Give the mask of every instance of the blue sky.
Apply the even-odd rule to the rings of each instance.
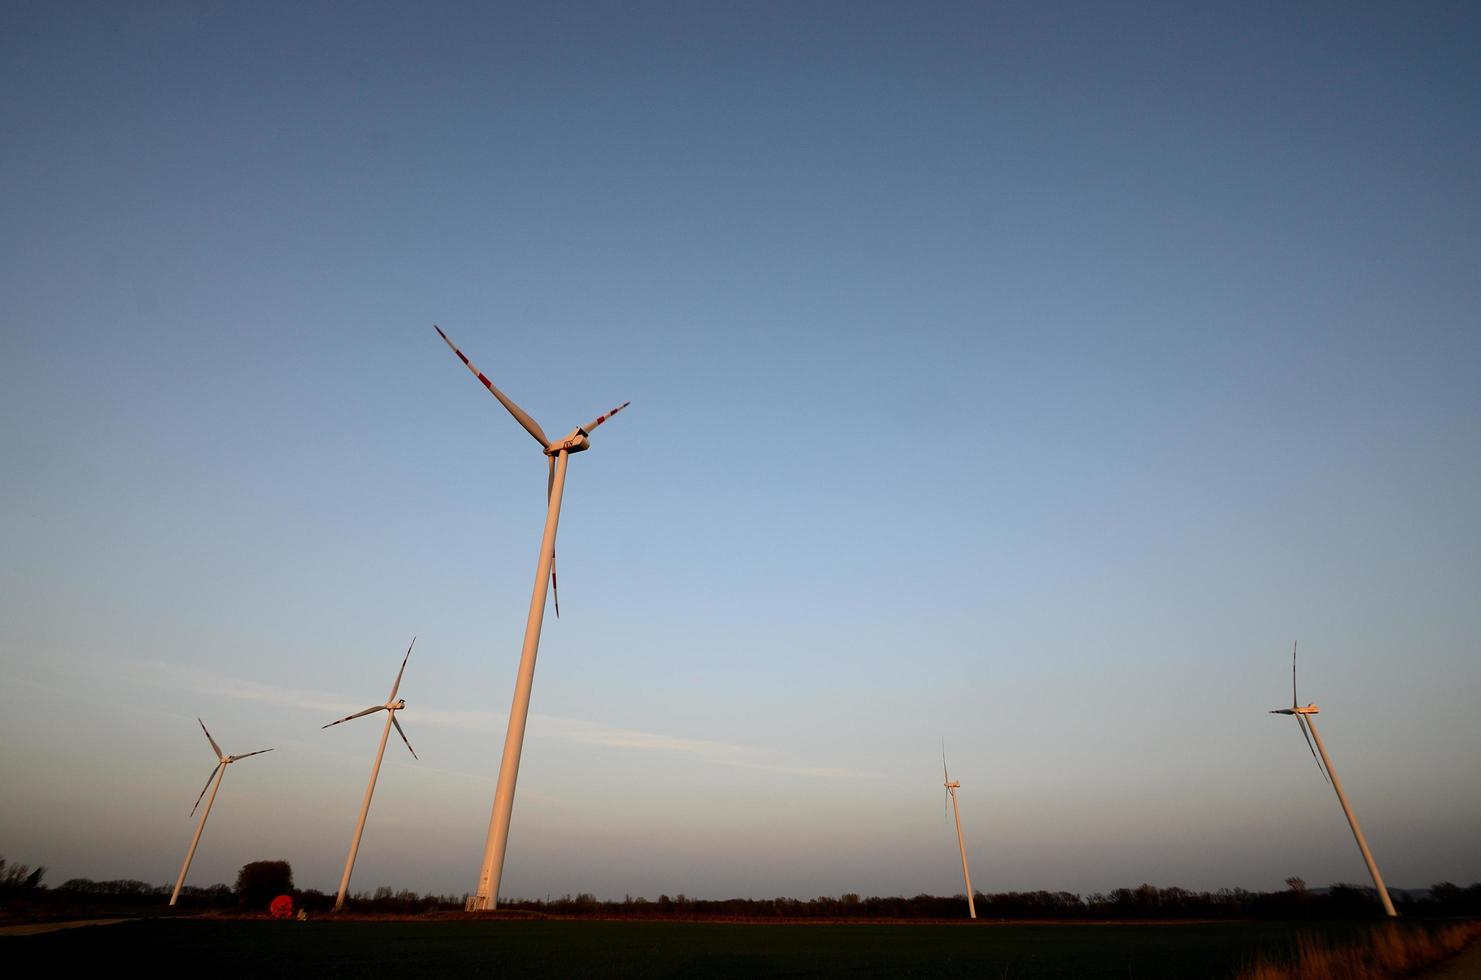
[[[173,879],[191,831],[186,813],[212,761],[193,719],[202,716],[228,752],[279,748],[230,771],[190,878],[227,881],[249,859],[290,858],[302,886],[335,884],[376,737],[373,724],[317,727],[381,697],[412,634],[403,720],[423,762],[388,753],[354,883],[462,893],[476,878],[544,512],[540,452],[439,342],[434,321],[552,433],[633,399],[572,463],[559,546],[564,620],[546,624],[502,892],[514,895],[948,893],[961,888],[935,767],[948,739],[977,888],[1256,887],[1364,879],[1340,812],[1289,720],[1263,714],[1284,702],[1291,640],[1302,640],[1304,688],[1388,880],[1401,887],[1481,879],[1478,582],[1481,578],[1481,278],[1481,17],[1469,6],[713,5],[13,5],[0,10],[0,270],[0,849],[64,877]]]

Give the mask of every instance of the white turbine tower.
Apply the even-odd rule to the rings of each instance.
[[[559,614],[555,569],[555,539],[569,455],[589,449],[588,435],[598,426],[631,403],[627,401],[584,426],[578,427],[561,440],[551,441],[533,419],[502,392],[434,325],[441,337],[465,365],[539,444],[548,460],[547,513],[512,704],[501,762],[487,841],[475,895],[469,899],[469,910],[488,910],[496,908],[529,703],[543,617],[548,579]]]
[[[1379,870],[1344,792],[1342,786],[1315,725],[1314,717],[1320,710],[1313,702],[1303,707],[1299,706],[1296,690],[1296,644],[1293,642],[1292,676],[1293,692],[1293,702],[1291,708],[1275,709],[1269,712],[1295,716],[1319,769],[1325,768],[1323,774],[1336,793],[1386,914],[1390,917],[1397,917],[1396,912]]]
[[[957,794],[960,784],[960,780],[952,781],[947,770],[946,757],[943,740],[943,771],[945,791],[950,800],[955,819],[956,832],[961,860],[970,918],[976,919],[975,905],[961,825]]]
[[[227,767],[232,763],[251,756],[271,751],[272,749],[259,750],[241,755],[225,756],[202,722],[198,717],[199,723],[218,759],[218,763],[212,772],[191,811],[192,816],[198,807],[208,788],[212,792],[201,817],[189,848],[169,903],[172,907],[176,904],[212,806]]]
[[[405,709],[406,702],[396,698],[409,655],[415,642],[415,636],[407,651],[386,703],[374,706],[321,727],[326,729],[350,720],[385,710],[388,715],[372,768],[369,781],[352,840],[334,908],[337,912],[343,908],[349,883],[390,730],[393,725],[413,756],[417,757],[395,715],[396,711]]]

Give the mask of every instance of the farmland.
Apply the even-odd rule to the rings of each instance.
[[[1233,977],[1260,956],[1284,958],[1303,933],[1340,941],[1370,927],[1364,924],[1202,923],[1013,924],[745,923],[650,921],[472,920],[461,919],[281,922],[204,918],[151,919],[0,940],[8,957],[68,971],[141,963],[206,966],[215,974],[241,976],[280,973],[314,977],[359,976],[380,968],[400,977],[446,976],[455,973],[508,977],[876,977],[1127,978]]]

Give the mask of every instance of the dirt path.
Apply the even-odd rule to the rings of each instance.
[[[107,925],[114,924],[130,920],[122,918],[71,920],[66,921],[33,923],[0,927],[0,936],[11,936],[32,935],[79,927]]]
[[[1421,974],[1418,980],[1481,980],[1481,938],[1474,941],[1457,955],[1433,970]]]

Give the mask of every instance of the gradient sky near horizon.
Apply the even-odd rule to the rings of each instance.
[[[1389,884],[1481,880],[1481,316],[1481,9],[1473,4],[124,4],[13,2],[0,8],[0,855],[68,877],[174,880],[194,825],[187,813],[213,762],[198,715],[229,753],[276,747],[228,772],[189,881],[229,881],[246,860],[287,858],[301,887],[335,887],[379,731],[376,721],[318,727],[383,698],[413,634],[402,719],[422,761],[389,745],[353,884],[462,894],[476,882],[539,539],[546,471],[539,450],[437,340],[434,321],[553,434],[633,400],[572,463],[559,539],[563,619],[545,624],[502,894],[793,896],[960,892],[954,833],[941,814],[940,739],[951,753],[976,888],[1093,891],[1142,883],[1207,888],[1367,880],[1337,803],[1287,717],[1291,641],[1301,641],[1303,687]]]

